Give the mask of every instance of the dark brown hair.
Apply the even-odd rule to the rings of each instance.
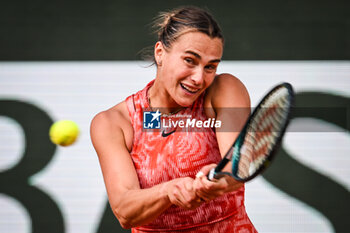
[[[211,14],[204,10],[200,8],[192,6],[185,7],[181,7],[167,12],[161,12],[159,16],[155,21],[154,26],[156,30],[158,36],[158,40],[161,41],[166,48],[170,48],[173,42],[177,40],[180,36],[188,32],[195,31],[201,32],[207,35],[212,38],[220,38],[224,43],[224,39],[221,30],[219,26]]]
[[[160,12],[159,16],[155,20],[153,26],[158,37],[158,41],[162,42],[165,49],[170,49],[173,43],[182,35],[188,32],[201,32],[207,35],[211,38],[220,38],[224,44],[224,38],[221,30],[218,24],[214,19],[212,15],[207,11],[203,9],[197,7],[191,6],[184,6],[165,12]],[[149,51],[144,50],[143,57],[147,60],[151,60],[155,62],[153,51],[153,46],[152,49],[148,48]]]

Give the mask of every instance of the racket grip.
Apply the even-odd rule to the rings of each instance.
[[[214,179],[215,175],[215,168],[212,168],[208,174],[207,178],[209,179],[207,180],[211,180],[210,181]]]
[[[230,160],[226,158],[223,158],[217,166],[217,167],[211,169],[207,176],[208,180],[211,180],[219,178],[223,176],[225,174],[220,172],[222,171],[222,170],[225,166]]]

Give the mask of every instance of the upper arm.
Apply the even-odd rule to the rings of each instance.
[[[240,80],[233,76],[229,74],[222,74],[216,77],[209,91],[210,95],[210,104],[215,113],[216,120],[220,120],[222,123],[221,129],[217,129],[216,134],[221,154],[224,155],[230,146],[231,146],[241,130],[250,114],[250,100],[248,92],[244,85]]]
[[[221,108],[229,108],[236,107],[236,108],[240,107],[245,108],[250,107],[250,99],[248,91],[244,85],[239,79],[234,76],[230,74],[221,74],[216,77],[212,85],[210,90],[213,94],[211,96],[211,103],[213,107],[218,109]]]
[[[140,189],[137,175],[130,155],[128,150],[124,131],[121,125],[130,124],[118,110],[112,109],[100,113],[95,116],[91,123],[90,134],[91,132],[91,139],[98,156],[108,195],[111,205],[115,204],[120,196],[125,192],[132,189]]]

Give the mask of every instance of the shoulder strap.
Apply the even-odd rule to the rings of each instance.
[[[125,99],[125,101],[129,115],[132,125],[134,124],[134,118],[136,110],[134,100],[134,95],[135,94],[131,95]]]

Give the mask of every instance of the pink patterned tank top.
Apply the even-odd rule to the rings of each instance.
[[[130,96],[125,100],[126,102],[134,132],[133,145],[130,153],[137,173],[141,188],[148,188],[161,183],[180,177],[190,177],[194,178],[198,171],[204,166],[213,163],[218,163],[221,159],[219,149],[214,130],[210,128],[196,132],[186,131],[176,132],[164,137],[160,130],[150,131],[143,130],[143,111],[150,111],[147,95],[148,89],[153,85],[154,81],[152,81],[142,90]],[[256,232],[245,211],[244,204],[244,186],[238,190],[232,193],[228,193],[200,206],[193,210],[187,210],[174,205],[170,207],[153,221],[146,225],[132,229],[132,233],[143,232],[238,232],[237,229],[242,229],[246,232]],[[193,106],[183,109],[177,113],[183,116],[190,116],[194,119],[207,120],[204,110],[204,93],[193,103]]]

